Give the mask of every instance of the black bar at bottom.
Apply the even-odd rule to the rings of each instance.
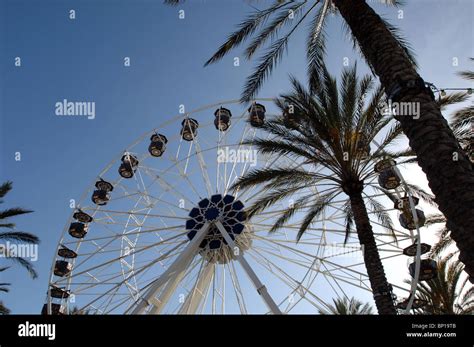
[[[179,346],[209,344],[214,346],[218,344],[234,344],[248,346],[264,343],[264,347],[288,345],[292,347],[304,342],[316,346],[337,346],[349,344],[356,346],[376,345],[381,346],[431,345],[452,346],[473,346],[474,316],[427,316],[423,315],[403,316],[326,316],[304,315],[260,316],[256,315],[240,316],[100,316],[96,315],[74,316],[9,315],[0,317],[0,347],[21,346],[27,345],[38,346],[109,346],[118,342],[117,346],[147,346],[174,345]]]

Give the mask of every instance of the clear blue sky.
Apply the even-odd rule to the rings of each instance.
[[[232,58],[239,55],[239,50],[212,66],[203,69],[203,64],[251,8],[241,0],[225,0],[189,1],[181,7],[165,7],[160,0],[27,1],[23,0],[0,0],[0,48],[1,70],[0,89],[0,181],[13,180],[14,188],[2,206],[22,206],[36,212],[15,219],[18,229],[35,233],[41,238],[39,258],[35,265],[39,273],[39,279],[31,280],[23,269],[15,268],[3,273],[1,280],[13,283],[12,292],[0,297],[14,313],[37,313],[41,309],[47,288],[50,267],[60,233],[70,214],[69,200],[80,196],[103,167],[139,135],[178,113],[178,105],[183,104],[190,109],[221,100],[237,99],[252,65],[242,59],[240,67],[234,67]],[[397,20],[397,10],[374,4],[374,8],[402,31],[415,50],[422,77],[441,87],[467,86],[466,82],[455,75],[456,71],[472,69],[467,58],[473,56],[473,2],[469,0],[413,0],[403,7],[405,19]],[[306,34],[304,30],[296,35],[289,48],[289,53],[259,94],[263,97],[273,97],[288,89],[288,72],[305,79],[304,45]],[[327,62],[332,73],[339,74],[344,56],[359,60],[360,73],[367,69],[346,38],[339,18],[333,18],[327,29],[329,42]],[[96,101],[96,120],[56,117],[53,104],[63,99]],[[67,17],[70,9],[76,10],[76,18],[73,22]],[[123,57],[131,57],[131,67],[123,67]],[[178,11],[182,7],[186,12],[185,20],[178,19]],[[22,67],[14,67],[14,57],[21,57]],[[452,57],[459,57],[459,67],[452,66]],[[14,161],[14,152],[21,152],[21,162]]]

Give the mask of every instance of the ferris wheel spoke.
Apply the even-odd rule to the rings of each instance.
[[[247,189],[246,189],[241,193],[240,187],[236,189],[235,194],[236,198],[238,197],[246,203],[253,195],[250,194],[256,189],[256,185]],[[265,164],[262,169],[266,169],[273,166],[277,160],[276,156],[272,161],[268,160]],[[245,165],[242,169],[239,178],[244,176],[247,172],[249,168],[249,165]],[[250,150],[252,150],[254,145],[250,145]],[[235,177],[236,180],[238,177]],[[255,132],[254,135],[255,137]]]
[[[195,148],[195,153],[197,157],[199,166],[200,166],[203,180],[207,190],[208,195],[210,196],[213,194],[212,185],[211,181],[209,177],[208,168],[203,156],[200,146],[199,142],[196,140],[197,136],[194,140]]]
[[[161,176],[155,175],[157,176],[152,177],[159,183],[161,187],[163,187],[164,191],[162,194],[169,192],[175,196],[178,200],[182,200],[187,201],[187,202],[192,204],[192,199],[191,199],[176,188],[177,183],[175,185],[168,183],[164,176],[165,175]],[[158,200],[156,201],[164,202],[169,205],[172,204],[168,201],[166,202],[161,198],[157,198],[153,197]],[[146,174],[151,176],[151,175],[147,169],[145,172]],[[190,186],[194,189],[194,188],[191,184]],[[196,191],[194,192],[198,194]]]
[[[71,278],[75,277],[86,273],[102,267],[117,261],[119,261],[125,257],[125,256],[121,255],[121,256],[113,258],[104,262],[102,262],[90,268],[83,270],[78,273],[73,273],[68,277]],[[130,252],[132,252],[136,254],[144,251],[153,247],[158,244],[162,243],[162,241],[160,241],[160,242],[146,246],[137,250],[135,249]],[[175,247],[177,247],[181,246],[187,242],[188,241],[184,240]],[[169,238],[170,239],[181,237],[181,235],[176,235]],[[76,267],[79,267],[85,263],[86,262],[82,262]]]
[[[100,287],[107,286],[115,284],[115,285],[127,282],[128,278],[124,278],[122,272],[116,269],[112,272],[108,273],[102,273],[106,270],[111,268],[114,264],[110,263],[98,270],[98,272],[93,275],[87,271],[84,275],[80,276],[78,280],[71,281],[70,283],[74,288],[74,294],[83,294],[90,289]],[[77,282],[79,280],[83,280],[82,278],[88,276],[89,280],[85,282]],[[123,281],[115,282],[115,280],[123,277]],[[103,279],[99,280],[98,278],[99,274]]]
[[[312,305],[319,309],[322,307],[318,305],[318,302],[323,304],[327,306],[327,304],[318,296],[311,291],[300,281],[299,281],[285,271],[278,265],[273,262],[267,257],[265,257],[261,254],[255,250],[251,250],[250,255],[259,264],[268,271],[286,284],[292,291],[288,297],[283,299],[280,302],[280,306],[286,302],[291,300],[293,303],[288,302],[288,305],[292,304],[293,306],[297,304],[291,294],[297,293],[302,300],[303,299]],[[310,295],[317,300],[315,302],[309,299],[306,294],[312,294]]]
[[[268,292],[264,284],[260,280],[250,265],[244,257],[243,252],[239,252],[236,257],[242,267],[250,278],[253,284],[267,306],[270,311],[275,314],[282,314],[279,308],[276,304],[273,299]],[[219,220],[215,222],[215,225],[220,232],[230,248],[234,250],[236,246],[234,242],[221,222]]]
[[[309,258],[311,257],[305,257],[301,254],[294,254],[301,258],[300,260],[292,259],[289,257],[284,255],[280,252],[276,252],[260,246],[255,246],[254,248],[262,253],[278,258],[287,263],[290,263],[306,269],[313,263],[312,259]]]
[[[371,292],[371,288],[363,284],[362,280],[360,280],[360,284],[355,283],[342,276],[338,275],[335,274],[334,271],[329,271],[323,262],[323,267],[328,271],[322,271],[321,273],[323,276],[328,282],[333,290],[336,294],[341,293],[342,293],[344,297],[349,299],[349,297],[345,292],[340,284],[340,282],[342,282],[351,286]],[[340,292],[338,292],[330,282],[328,278],[328,277],[331,278],[335,285],[339,288]]]
[[[303,288],[302,283],[295,278],[286,271],[279,265],[278,265],[268,257],[257,251],[257,249],[254,249],[248,254],[253,258],[255,262],[261,266],[283,283],[287,285],[291,289],[290,296],[284,298],[280,301],[279,306],[281,306],[286,302],[293,299],[291,295],[296,292],[299,292],[301,296],[305,296],[299,291]]]
[[[224,265],[228,267],[228,268],[234,291],[235,297],[237,301],[239,308],[241,314],[247,314],[248,312],[245,301],[245,297],[243,294],[239,279],[234,265],[234,262],[228,262],[230,263]]]
[[[108,299],[106,303],[105,301],[105,306],[101,311],[105,314],[110,314],[114,312],[114,310],[124,305],[129,301],[128,297],[122,298],[115,293],[111,294],[109,300]],[[111,305],[115,305],[110,308],[109,308]]]
[[[206,222],[201,229],[201,232],[189,242],[185,249],[176,259],[171,266],[167,268],[165,272],[157,279],[150,284],[150,286],[145,293],[135,305],[132,311],[133,314],[143,313],[148,307],[150,302],[152,304],[151,313],[157,313],[162,310],[163,301],[160,301],[155,298],[156,294],[163,288],[171,290],[179,283],[185,273],[187,268],[192,262],[199,245],[204,238],[210,225]],[[168,292],[164,292],[166,296],[169,296]]]
[[[101,240],[114,239],[118,239],[122,237],[122,234],[115,233],[113,236],[104,236],[87,239],[84,239],[80,241],[74,241],[64,242],[61,244],[70,246],[71,245],[76,245],[80,243],[83,244],[90,243],[94,241]],[[179,235],[184,235],[185,232],[183,230],[185,229],[185,225],[178,225],[174,226],[158,228],[155,228],[142,230],[132,233],[128,234],[143,234],[161,231],[169,231],[175,229],[179,229]],[[81,257],[81,254],[77,255]]]
[[[214,275],[215,265],[211,263],[206,261],[205,258],[202,258],[201,265],[198,273],[195,280],[195,283],[192,288],[188,293],[177,313],[182,314],[195,314],[201,305],[209,288],[213,275]]]
[[[110,248],[101,251],[102,254],[111,253],[117,253],[121,251],[122,249],[122,247],[117,247],[119,248]],[[81,254],[77,256],[79,257],[85,257],[91,255],[96,255],[97,253],[97,251],[92,251],[90,252],[81,252]],[[182,240],[178,240],[176,241],[164,242],[162,243],[163,245],[168,244],[168,245],[172,244],[176,244],[180,242],[182,242]],[[155,244],[155,242],[141,242],[141,243],[143,246],[144,247],[148,245]]]
[[[188,185],[194,193],[200,200],[201,198],[201,194],[196,188],[194,184],[190,179],[189,177],[190,173],[188,173],[181,168],[178,161],[174,161],[175,163],[175,167],[178,169],[180,177],[185,179]],[[178,192],[178,195],[182,196],[186,199],[185,200],[192,204],[195,203],[190,199],[184,196],[184,194],[176,189],[176,185],[170,185],[167,181],[163,181],[165,182],[165,187],[172,187],[172,189],[176,192]],[[188,159],[186,160],[189,160],[189,156],[187,157]],[[159,179],[163,180],[162,178]]]
[[[100,274],[104,279],[100,280],[96,279],[99,274],[92,275],[88,272],[85,273],[84,276],[88,276],[89,280],[86,282],[80,282],[77,280],[69,282],[73,286],[73,292],[75,295],[82,294],[86,294],[88,290],[99,287],[105,287],[111,285],[117,285],[119,289],[119,287],[124,284],[127,284],[129,277],[124,276],[120,271],[116,270],[110,273],[103,274],[102,272],[106,269],[111,267],[112,263],[107,265],[99,270]],[[136,270],[139,274],[144,268],[148,268],[150,261],[146,261],[146,262],[142,267],[140,263],[137,264]],[[122,281],[116,282],[114,281],[122,277]],[[77,276],[81,281],[82,276]],[[94,282],[90,282],[92,278]]]
[[[185,243],[185,240],[182,244],[178,245],[171,250],[166,253],[161,257],[159,257],[153,260],[139,269],[135,272],[135,275],[138,275],[147,269],[148,269],[153,266],[157,263],[167,258],[168,257],[181,246]],[[98,301],[99,300],[104,296],[108,295],[111,291],[115,289],[115,287],[113,287],[96,298],[91,302],[86,305],[91,305]],[[115,286],[121,286],[127,281],[127,277],[120,282]],[[142,288],[145,289],[146,287]]]
[[[162,218],[174,219],[187,220],[187,217],[182,217],[174,215],[157,214],[145,213],[129,211],[109,210],[102,210],[113,214],[119,215],[123,215],[127,216],[130,214],[132,214],[136,216],[146,216],[147,218],[151,217]]]
[[[354,270],[355,267],[359,267],[363,268],[365,266],[364,262],[354,263],[346,265],[338,264],[325,258],[324,259],[320,259],[327,265],[329,265],[334,268],[333,272],[337,270],[343,272],[349,273],[360,276],[361,278],[368,279],[368,277],[366,273],[356,270]]]
[[[321,265],[325,270],[326,271],[321,271],[325,279],[331,287],[336,295],[340,298],[340,293],[342,293],[344,298],[349,299],[350,299],[340,284],[336,279],[336,277],[333,273],[333,272],[328,269],[326,262],[322,261]],[[360,286],[361,288],[364,283],[361,275],[358,279],[358,277],[352,274],[348,274],[350,279],[360,282]],[[371,291],[370,287],[366,285],[363,289],[370,291]],[[339,289],[339,291],[334,288],[334,285],[337,286]],[[334,283],[335,284],[333,285],[330,280],[331,278]],[[345,273],[344,271],[341,272]]]
[[[227,160],[224,160],[224,171],[222,175],[221,170],[221,160],[219,160],[223,146],[226,149],[231,146],[227,143],[228,134],[232,132],[234,127],[238,125],[244,117],[245,112],[241,117],[237,117],[237,122],[231,124],[229,128],[225,132],[219,131],[218,134],[219,134],[217,144],[217,150],[216,157],[217,155],[216,176],[216,193],[219,193],[220,189],[224,190],[224,195],[228,193],[225,189],[227,185]],[[243,132],[244,134],[247,130],[247,126],[245,126]],[[222,188],[219,181],[221,181],[223,186]],[[239,145],[242,141],[242,136],[241,138]]]
[[[178,205],[174,204],[169,201],[162,199],[151,194],[146,190],[144,192],[140,192],[143,197],[148,199],[148,206],[149,205],[156,205],[156,203],[161,203],[166,205],[172,207],[179,209],[183,209]],[[162,178],[158,177],[154,177],[154,181],[162,180]],[[171,187],[171,185],[167,184],[166,183],[166,187]],[[154,200],[153,204],[149,199],[153,199]],[[182,198],[183,196],[184,195],[180,194]],[[185,199],[189,201],[189,199],[185,198]]]
[[[227,174],[227,170],[228,160],[225,161],[224,170],[225,168],[225,172],[224,189],[224,194],[228,194],[229,186],[233,183],[232,178],[232,177],[235,173],[236,167],[238,161],[236,157],[232,165],[231,171],[228,176]],[[246,136],[248,132],[251,133],[252,139],[254,138],[256,134],[256,130],[252,128],[247,124],[244,129],[242,133],[242,135],[239,141],[238,146],[236,150],[236,154],[239,155],[241,153],[244,141],[244,137]],[[248,163],[245,161],[241,172],[242,175],[246,170],[246,168]],[[250,146],[250,150],[252,150],[252,146]]]
[[[193,306],[200,303],[200,296],[195,296],[191,299],[191,294],[196,286],[199,282],[200,278],[203,274],[203,270],[206,266],[206,260],[203,258],[195,257],[184,273],[181,279],[177,280],[174,286],[176,289],[169,291],[170,298],[163,298],[167,291],[166,288],[163,291],[159,296],[156,296],[156,300],[163,303],[164,308],[169,302],[171,297],[174,293],[178,293],[178,288],[181,288],[181,292],[179,295],[178,304],[174,306],[173,312],[177,313],[183,306],[188,298],[188,296],[191,301],[191,305]],[[181,300],[185,297],[186,298],[181,304]],[[188,295],[186,297],[184,294],[185,291]],[[193,289],[188,289],[191,285]]]

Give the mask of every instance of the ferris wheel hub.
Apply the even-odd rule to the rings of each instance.
[[[227,242],[215,224],[218,222],[222,224],[230,237],[241,250],[249,249],[250,241],[246,224],[246,217],[243,203],[231,195],[216,194],[208,198],[203,199],[193,208],[189,214],[189,218],[186,223],[186,227],[188,239],[191,240],[198,234],[205,223],[211,224],[206,232],[207,234],[199,246],[200,254],[211,261],[226,262],[233,258],[231,250]]]

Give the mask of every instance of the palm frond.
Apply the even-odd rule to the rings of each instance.
[[[341,108],[340,112],[342,120],[345,124],[345,128],[350,129],[354,126],[354,117],[356,114],[356,105],[359,100],[358,95],[358,87],[359,83],[356,73],[356,63],[351,68],[343,70],[342,74],[340,87],[341,93]]]
[[[408,148],[394,152],[390,151],[387,151],[386,154],[391,158],[396,159],[408,157],[415,157],[416,155],[416,154],[411,148]]]
[[[286,36],[280,39],[279,39],[272,45],[268,51],[263,54],[260,60],[259,64],[252,74],[247,78],[245,86],[241,96],[241,102],[245,103],[253,99],[260,88],[266,79],[270,74],[279,61],[280,62],[287,47],[289,37]]]
[[[355,230],[353,230],[354,222],[354,216],[352,210],[351,204],[349,199],[347,199],[342,208],[343,211],[345,216],[345,220],[344,222],[345,228],[345,232],[344,245],[346,245],[351,233]]]
[[[256,200],[255,200],[251,206],[246,209],[246,214],[249,219],[253,217],[254,215],[263,211],[269,207],[286,198],[292,195],[300,189],[304,188],[304,186],[296,186],[291,185],[290,187],[275,189],[265,195],[260,197]]]
[[[385,5],[399,7],[405,5],[405,1],[399,0],[379,0],[379,2]]]
[[[31,262],[21,257],[7,257],[6,259],[10,260],[17,263],[27,270],[27,271],[32,278],[35,279],[39,276],[34,268],[33,264],[31,264]]]
[[[315,156],[309,152],[304,148],[293,143],[288,142],[275,139],[274,140],[270,139],[255,138],[250,141],[245,141],[244,144],[253,146],[257,148],[261,153],[265,154],[286,155],[306,158],[307,160],[311,161],[315,160]]]
[[[431,226],[437,224],[444,224],[446,223],[446,219],[443,214],[437,213],[435,214],[433,214],[426,216],[425,221],[425,226]]]
[[[245,53],[247,59],[251,59],[257,50],[265,44],[269,39],[273,39],[278,33],[280,29],[293,20],[294,20],[304,7],[307,2],[298,2],[287,8],[282,11],[267,25],[261,31],[246,48]],[[294,17],[290,17],[290,10],[292,14],[293,12]]]
[[[432,206],[437,207],[437,205],[435,201],[434,202],[435,196],[430,193],[427,192],[420,187],[414,184],[408,183],[407,184],[410,193],[414,195],[416,197],[421,199],[426,203]]]
[[[467,107],[462,109],[458,111],[453,115],[451,123],[451,127],[456,130],[459,130],[465,127],[470,126],[474,123],[474,106],[469,106]]]
[[[454,244],[454,240],[450,237],[448,228],[444,228],[439,231],[440,235],[441,234],[445,236],[440,237],[436,243],[431,247],[430,253],[430,257],[440,257],[450,246]]]
[[[437,103],[441,110],[443,110],[448,106],[466,101],[471,96],[466,92],[457,92],[455,93],[448,94],[444,96],[443,96],[439,99],[438,99]]]
[[[0,211],[0,220],[16,216],[33,212],[34,211],[27,210],[20,208],[11,208],[9,209]]]
[[[281,60],[285,51],[286,51],[289,39],[299,26],[305,19],[311,11],[319,2],[315,2],[310,8],[297,22],[287,34],[275,41],[261,57],[257,66],[253,73],[247,78],[245,86],[241,96],[241,102],[245,103],[251,101],[255,96],[263,84],[275,67]]]
[[[302,197],[301,197],[284,211],[282,212],[273,225],[269,230],[270,232],[274,232],[281,228],[284,225],[293,217],[295,213],[305,207],[312,196],[311,195],[307,195]],[[299,240],[299,237],[296,238]]]
[[[330,6],[330,0],[324,0],[324,3],[310,24],[309,35],[307,40],[308,82],[309,80],[310,91],[314,92],[319,84],[318,79],[324,68],[324,59],[326,51],[325,41],[326,37],[324,30],[327,16]]]
[[[461,71],[463,72],[459,72],[459,76],[460,76],[465,79],[472,80],[474,80],[474,71]]]
[[[12,188],[12,182],[10,181],[8,181],[0,185],[0,198],[3,198]]]
[[[4,306],[3,302],[0,301],[0,315],[6,315],[10,313],[11,312],[10,309],[9,309],[5,306]]]
[[[183,3],[186,1],[184,0],[164,0],[164,4],[168,5],[175,6],[181,3]]]
[[[395,242],[398,246],[398,242],[393,224],[392,219],[386,211],[386,207],[376,200],[370,196],[366,195],[366,199],[367,199],[372,212],[376,217],[380,223],[383,228],[388,232],[391,237]]]
[[[238,178],[232,185],[230,189],[232,190],[237,189],[244,189],[248,188],[264,183],[268,183],[275,180],[283,180],[291,178],[294,182],[298,180],[305,182],[313,178],[312,174],[301,170],[297,170],[293,168],[286,168],[283,167],[279,168],[267,168],[255,169],[250,171],[244,176]]]
[[[312,203],[303,220],[298,232],[297,239],[299,241],[310,225],[313,223],[314,219],[321,215],[321,214],[326,208],[329,204],[332,199],[339,194],[333,190],[324,195],[316,198]]]
[[[265,10],[252,12],[245,20],[238,25],[238,29],[228,37],[225,43],[223,43],[217,51],[204,65],[205,66],[217,62],[233,49],[237,47],[256,31],[268,18],[272,14],[279,9],[287,6],[289,2],[276,1],[276,3]]]
[[[13,231],[11,232],[0,232],[0,240],[11,240],[16,241],[33,244],[38,244],[40,241],[38,237],[37,236],[30,233],[23,232],[17,231]]]
[[[465,79],[470,80],[474,80],[474,71],[460,71],[462,72],[458,72],[458,75]],[[474,58],[470,57],[471,62],[474,62]]]
[[[0,223],[0,228],[4,228],[13,229],[15,226],[15,224],[13,223]]]
[[[379,145],[374,153],[374,157],[380,154],[385,154],[385,148],[392,144],[396,141],[396,139],[402,135],[403,135],[403,130],[400,124],[401,123],[397,123],[392,127],[390,128],[380,144]],[[390,119],[386,119],[386,123],[382,123],[379,129],[373,131],[375,132],[380,130],[386,126],[390,121]]]

